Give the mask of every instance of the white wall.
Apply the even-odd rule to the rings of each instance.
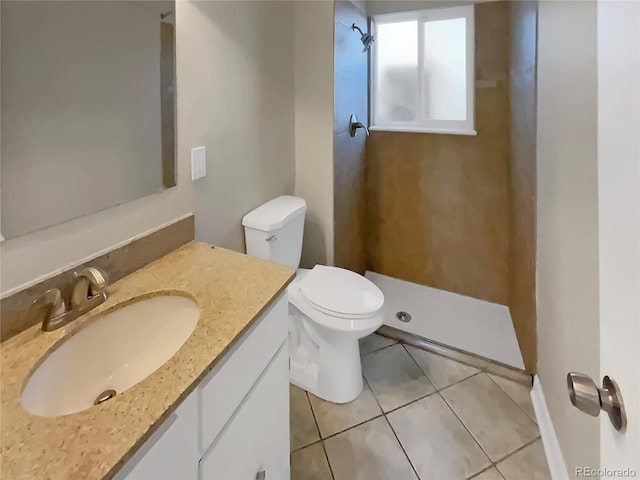
[[[599,420],[587,416],[571,406],[568,397],[565,378],[569,371],[579,371],[599,380],[598,229],[597,177],[596,2],[538,2],[538,74],[537,159],[538,194],[537,245],[538,373],[562,452],[570,475],[575,475],[575,466],[599,466]]]
[[[294,163],[293,56],[293,4],[289,2],[198,2],[177,1],[176,5],[177,65],[177,187],[59,225],[3,242],[0,247],[2,291],[3,296],[20,286],[91,256],[189,212],[196,211],[196,238],[239,250],[244,248],[240,217],[255,206],[279,194],[293,193]],[[190,147],[204,145],[208,148],[208,176],[194,183],[190,181]]]
[[[2,129],[5,136],[2,146],[3,207],[2,230],[5,237],[17,236],[147,195],[162,190],[160,90],[160,13],[172,8],[173,2],[39,2],[3,2],[3,53]]]
[[[178,135],[185,154],[190,147],[205,144],[208,148],[208,175],[205,181],[196,181],[193,188],[197,239],[244,251],[244,234],[240,224],[242,216],[264,202],[279,195],[294,193],[294,131],[293,2],[265,1],[212,2],[202,1],[181,9],[178,18],[178,101],[183,113],[178,119]]]
[[[294,54],[295,76],[295,194],[306,199],[308,207],[305,229],[305,237],[302,258],[302,266],[311,267],[317,263],[333,265],[334,259],[333,171],[334,79],[333,63],[334,57],[334,1],[297,1],[295,5],[295,22],[294,31],[295,45]]]

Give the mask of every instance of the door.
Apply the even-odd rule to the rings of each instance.
[[[635,477],[640,476],[640,225],[640,1],[599,0],[597,8],[598,80],[598,187],[600,306],[600,373],[616,380],[624,401],[627,417],[626,432],[620,433],[613,428],[606,414],[600,414],[600,469],[626,468],[635,469]],[[621,475],[604,471],[600,477],[607,478]]]

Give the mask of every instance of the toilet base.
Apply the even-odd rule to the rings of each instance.
[[[356,340],[355,353],[353,346],[346,346],[341,352],[334,348],[330,349],[320,348],[319,356],[309,361],[305,354],[301,354],[299,350],[290,352],[290,383],[307,391],[324,400],[339,404],[351,402],[359,396],[363,389],[363,383],[358,345]]]
[[[299,387],[327,401],[340,404],[351,402],[359,396],[363,389],[363,382],[358,339],[363,336],[360,332],[331,331],[316,324],[290,304],[289,308],[290,328],[290,383]]]

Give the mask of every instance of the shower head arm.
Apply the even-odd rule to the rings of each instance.
[[[360,34],[360,39],[363,45],[363,52],[366,52],[371,46],[371,45],[375,39],[375,36],[370,34],[367,32],[363,32],[363,30],[358,27],[354,22],[351,27],[353,31],[357,30]]]
[[[356,30],[362,35],[364,35],[364,33],[354,22],[351,27],[353,29],[351,30]]]

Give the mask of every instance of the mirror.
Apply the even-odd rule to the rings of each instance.
[[[176,185],[175,145],[175,46],[173,1],[4,1],[0,2],[1,96],[0,192],[1,232],[4,238],[14,237],[154,193]]]

